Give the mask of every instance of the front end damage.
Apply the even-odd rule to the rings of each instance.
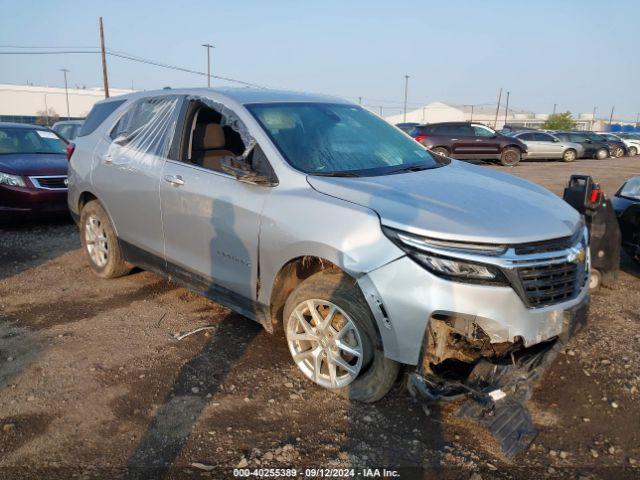
[[[589,302],[585,299],[573,308],[564,312],[561,333],[546,341],[527,347],[520,337],[512,341],[492,341],[491,336],[471,317],[438,313],[431,317],[424,340],[421,361],[409,378],[409,389],[416,399],[428,406],[431,402],[467,398],[455,414],[460,417],[478,422],[488,429],[500,444],[505,455],[510,457],[527,448],[537,435],[529,414],[524,404],[531,396],[536,383],[568,340],[586,324]]]

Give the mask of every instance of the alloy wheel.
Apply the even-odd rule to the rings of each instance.
[[[303,373],[314,382],[326,388],[340,388],[346,386],[356,379],[361,369],[364,353],[361,335],[355,324],[341,308],[329,301],[318,299],[309,299],[297,305],[288,319],[286,335],[290,351],[294,361]]]
[[[573,150],[566,150],[564,154],[564,160],[567,161],[574,161],[576,158],[576,152]]]
[[[100,220],[94,215],[89,215],[85,224],[85,242],[88,254],[94,264],[100,268],[104,267],[107,263],[108,259],[108,243],[106,231]]]

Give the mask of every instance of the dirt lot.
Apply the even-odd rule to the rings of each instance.
[[[353,405],[312,385],[297,372],[282,338],[270,336],[249,320],[141,270],[118,280],[104,281],[92,274],[84,261],[74,224],[67,221],[0,227],[0,478],[174,478],[230,478],[233,466],[287,467],[418,467],[441,478],[640,478],[640,271],[625,259],[619,283],[592,296],[589,326],[573,339],[547,373],[529,405],[540,434],[531,449],[508,461],[493,440],[482,428],[454,417],[455,404],[438,405],[427,416],[400,386],[377,405]],[[640,172],[640,158],[598,161],[585,160],[574,163],[525,163],[511,169],[492,167],[536,181],[559,194],[570,173],[591,173],[611,195],[625,178]],[[177,341],[173,334],[212,324],[216,328]],[[190,464],[194,461],[215,468],[208,472]],[[418,469],[406,471],[404,478],[418,477]]]

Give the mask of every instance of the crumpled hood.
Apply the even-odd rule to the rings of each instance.
[[[22,153],[18,154],[0,154],[0,172],[24,176],[35,175],[66,175],[68,168],[68,162],[65,154],[45,154]]]
[[[568,236],[574,233],[580,221],[579,213],[557,196],[542,187],[510,175],[462,162],[453,161],[447,166],[423,171],[374,177],[353,178],[308,176],[308,181],[315,190],[374,210],[379,216],[383,225],[417,234],[435,238],[490,243],[522,243]]]

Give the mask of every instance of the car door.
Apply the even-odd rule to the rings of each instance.
[[[534,132],[534,138],[535,142],[540,146],[540,150],[542,158],[554,159],[561,158],[563,153],[563,148],[560,142],[556,142],[554,137],[548,134],[541,132]]]
[[[106,131],[96,147],[92,179],[96,194],[110,216],[128,259],[145,268],[154,269],[157,265],[150,263],[152,256],[163,262],[164,250],[160,205],[158,194],[162,169],[174,134],[173,123],[177,117],[181,101],[179,97],[173,95],[150,97],[133,102],[123,113],[112,128]]]
[[[535,138],[533,132],[528,132],[517,135],[516,139],[517,138],[526,144],[527,148],[527,158],[532,159],[537,158],[541,158],[543,154],[543,149],[539,142]]]
[[[471,126],[466,128],[471,128],[474,141],[474,147],[472,153],[479,156],[487,155],[489,158],[493,158],[500,154],[500,141],[496,132],[485,126],[480,124],[471,124]]]
[[[468,125],[461,124],[459,125],[450,125],[448,126],[452,152],[457,156],[463,158],[473,156],[477,151],[476,137],[472,128]]]
[[[249,316],[254,316],[246,300],[255,301],[257,288],[259,236],[261,213],[270,191],[269,187],[244,182],[225,172],[217,165],[206,167],[197,163],[184,154],[179,160],[169,159],[164,163],[160,191],[166,259],[169,274],[208,296]],[[183,135],[194,135],[201,127],[187,119]],[[194,136],[187,144],[195,145],[197,140]],[[203,115],[198,113],[194,122]]]

